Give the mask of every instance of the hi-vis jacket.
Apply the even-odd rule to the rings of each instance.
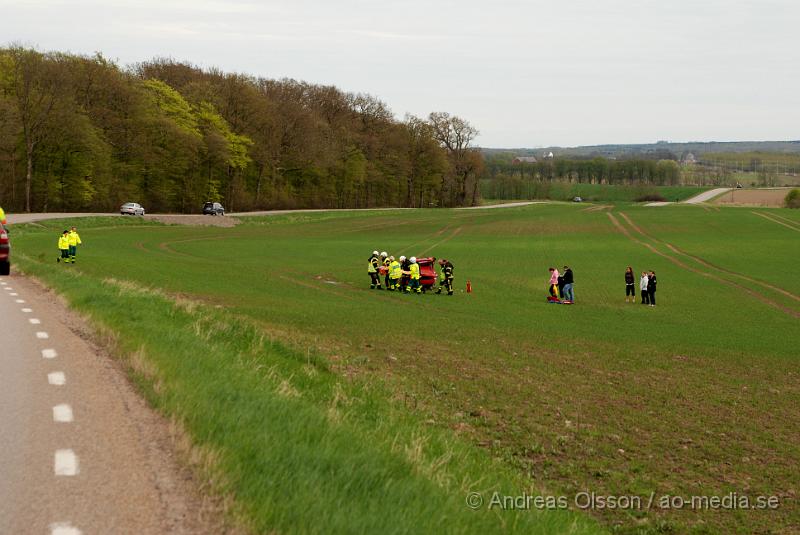
[[[6,215],[2,207],[0,207],[0,224],[6,225]]]
[[[79,235],[76,231],[72,231],[68,233],[69,246],[76,246],[82,243]]]
[[[58,246],[59,250],[67,250],[69,247],[69,239],[67,235],[61,234],[63,235],[59,236],[58,242]]]
[[[396,260],[390,263],[389,267],[390,279],[401,279],[401,267],[399,262]]]
[[[368,261],[368,273],[376,273],[379,266],[379,261],[377,257],[376,256],[372,256]]]
[[[420,278],[420,269],[418,264],[416,263],[412,263],[409,269],[410,273],[410,278],[413,280],[419,280]]]

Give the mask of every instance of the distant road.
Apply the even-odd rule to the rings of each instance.
[[[684,201],[682,203],[692,204],[696,204],[708,201],[724,193],[728,192],[732,188],[714,188],[716,189],[709,190],[699,194]]]
[[[89,217],[123,217],[118,213],[103,213],[96,212],[92,213],[19,213],[7,214],[8,224],[18,224],[57,219],[69,219]],[[378,211],[408,210],[412,208],[390,207],[385,208],[339,209],[306,209],[235,212],[228,213],[227,216],[232,217],[267,216],[298,213],[335,212]],[[212,216],[205,216],[197,214],[147,214],[144,218],[156,220],[169,218],[173,222],[179,222],[181,217],[194,224],[206,219],[210,222],[216,218]],[[545,203],[548,201],[528,201],[460,208],[458,209],[482,209],[505,208]]]
[[[7,216],[7,220],[9,224],[27,223],[45,220],[58,219],[103,216],[120,216],[120,213],[9,213]]]
[[[699,204],[708,201],[731,190],[731,188],[716,188],[701,193],[683,201],[680,203],[687,204]],[[665,206],[675,204],[674,202],[664,201],[659,201],[657,202],[652,202],[645,204],[645,206],[654,207]]]
[[[550,201],[524,201],[522,202],[517,202],[498,204],[467,207],[456,208],[458,209],[463,210],[489,209],[506,208],[525,206],[535,204],[546,204]]]

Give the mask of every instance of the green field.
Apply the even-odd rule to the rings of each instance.
[[[232,515],[258,532],[517,532],[721,533],[790,532],[800,521],[796,499],[800,453],[800,286],[798,269],[800,221],[797,211],[724,208],[560,205],[488,210],[433,210],[302,214],[252,218],[233,228],[144,225],[118,218],[79,221],[84,242],[77,266],[55,265],[55,240],[63,222],[14,227],[13,236],[18,265],[55,287],[115,340],[152,404],[180,421],[207,460],[200,468],[218,493],[232,498]],[[453,297],[369,291],[365,262],[373,248],[406,255],[445,257],[455,262],[458,292]],[[602,496],[726,496],[776,496],[781,506],[770,510],[700,510],[651,508],[575,510],[574,495],[586,491]],[[529,492],[569,497],[571,512],[468,509],[464,497],[475,490],[489,496],[494,489],[510,494]],[[625,303],[623,271],[654,269],[660,281],[657,308]],[[576,272],[576,306],[546,304],[547,267],[566,264]],[[468,278],[475,293],[462,291]]]

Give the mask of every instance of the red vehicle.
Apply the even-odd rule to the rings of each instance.
[[[0,276],[4,275],[6,276],[10,274],[10,244],[7,231],[1,222],[0,224]]]
[[[424,258],[417,258],[417,263],[420,268],[420,284],[424,291],[432,289],[435,285],[437,281],[437,275],[435,269],[436,257],[426,257]]]

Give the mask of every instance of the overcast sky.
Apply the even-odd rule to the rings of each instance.
[[[44,49],[86,54],[98,51],[124,65],[161,56],[272,78],[290,78],[335,85],[347,91],[371,93],[387,103],[400,119],[406,112],[425,117],[430,111],[447,111],[465,118],[481,131],[478,144],[488,147],[520,147],[701,140],[771,140],[800,139],[800,3],[796,0],[662,0],[478,1],[296,0],[289,2],[229,0],[13,0],[0,0],[0,44],[20,43]]]

